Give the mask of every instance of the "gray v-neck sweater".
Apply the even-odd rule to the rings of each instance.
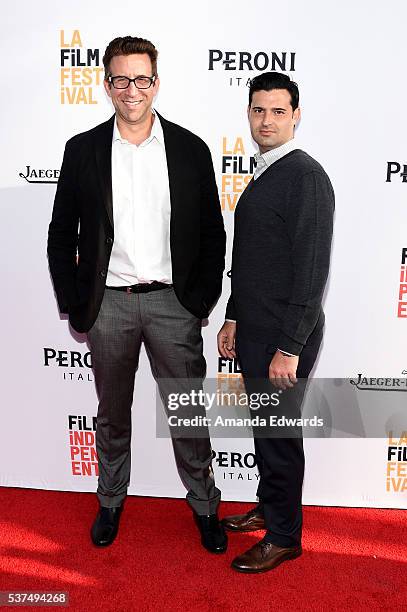
[[[255,181],[251,181],[241,197],[236,208],[231,277],[232,289],[226,312],[226,318],[235,319],[242,332],[255,341],[274,344],[276,348],[298,355],[323,314],[321,303],[329,268],[334,208],[334,193],[329,178],[320,164],[302,150],[296,149],[275,162]]]

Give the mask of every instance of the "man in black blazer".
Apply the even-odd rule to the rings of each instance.
[[[234,559],[232,566],[237,571],[255,573],[271,570],[284,561],[301,555],[302,508],[301,499],[304,468],[304,456],[300,423],[302,402],[306,380],[314,365],[322,339],[324,316],[321,304],[329,269],[334,207],[334,194],[329,178],[319,163],[295,145],[294,129],[300,118],[298,86],[286,75],[273,72],[260,74],[250,82],[248,115],[252,137],[259,147],[254,177],[242,195],[236,208],[232,263],[232,290],[226,312],[226,321],[218,335],[218,348],[224,358],[238,358],[242,371],[247,394],[280,391],[278,408],[272,403],[261,412],[266,424],[272,414],[281,423],[288,418],[297,426],[276,428],[253,427],[256,458],[260,477],[257,493],[259,504],[247,514],[227,517],[223,521],[228,530],[244,532],[266,529],[265,537],[245,553]]]
[[[220,292],[224,266],[225,236],[211,156],[207,145],[191,132],[166,120],[151,107],[158,90],[157,51],[150,41],[129,36],[114,39],[107,47],[103,60],[105,71],[104,87],[115,108],[115,115],[104,123],[67,141],[48,237],[49,264],[60,312],[68,314],[73,329],[88,334],[99,401],[96,438],[99,467],[98,495],[100,508],[91,532],[93,543],[102,547],[111,544],[117,534],[120,516],[130,477],[131,412],[134,381],[141,343],[145,344],[152,370],[164,402],[168,394],[168,380],[179,380],[179,392],[188,391],[188,380],[202,381],[206,368],[202,350],[201,319],[207,317]],[[203,545],[212,552],[224,552],[228,541],[216,514],[221,494],[215,486],[211,464],[212,452],[207,430],[197,438],[172,438],[178,472],[188,490],[187,499],[193,510]]]

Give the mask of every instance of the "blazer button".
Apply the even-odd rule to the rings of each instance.
[[[106,270],[102,270],[102,272],[101,270],[99,274],[102,278],[106,277]]]
[[[106,244],[109,245],[113,243],[113,241],[112,237],[107,237],[106,240]]]

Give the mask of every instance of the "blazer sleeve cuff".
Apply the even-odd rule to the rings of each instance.
[[[277,345],[282,352],[289,353],[296,356],[299,356],[301,352],[304,347],[304,345],[296,341],[285,334],[281,332],[278,340]]]

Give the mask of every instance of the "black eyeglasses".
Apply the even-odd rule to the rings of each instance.
[[[131,79],[125,76],[108,76],[108,82],[112,84],[114,88],[121,89],[125,89],[129,87],[131,83],[135,84],[136,88],[141,89],[148,89],[153,85],[155,80],[155,76],[151,77],[141,75]]]

